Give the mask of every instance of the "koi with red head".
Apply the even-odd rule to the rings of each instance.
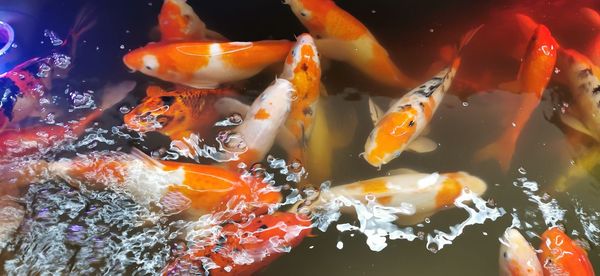
[[[585,250],[568,236],[558,227],[552,227],[542,234],[540,248],[541,252],[537,255],[543,267],[544,275],[550,276],[555,275],[566,275],[589,276],[595,275],[594,270],[592,266]]]

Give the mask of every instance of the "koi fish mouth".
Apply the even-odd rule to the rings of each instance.
[[[159,115],[156,116],[148,112],[140,115],[137,114],[129,116],[125,116],[124,120],[127,127],[131,130],[143,133],[154,131],[165,127],[173,121],[173,117],[169,116]]]

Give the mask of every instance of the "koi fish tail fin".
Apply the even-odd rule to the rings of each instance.
[[[75,58],[77,46],[82,35],[94,27],[98,20],[92,17],[94,10],[91,5],[85,5],[79,12],[76,17],[75,22],[69,33],[68,38],[63,44],[64,45],[68,43],[70,38],[71,50],[70,48],[70,54],[71,58]]]
[[[478,151],[475,155],[473,159],[476,162],[480,162],[491,159],[495,159],[499,164],[503,172],[507,172],[510,167],[511,162],[513,157],[516,146],[516,140],[511,139],[507,136],[502,136],[496,141],[490,144]]]
[[[137,83],[134,81],[123,81],[116,84],[110,84],[106,85],[103,89],[102,99],[100,105],[98,109],[105,110],[110,108],[125,98],[128,94],[130,92],[136,87]]]
[[[467,31],[462,37],[456,49],[457,49],[457,55],[460,55],[463,50],[470,42],[475,36],[484,26],[483,24]]]
[[[438,55],[439,55],[438,60],[434,61],[429,67],[427,71],[427,76],[432,76],[436,74],[443,69],[449,65],[458,67],[460,60],[460,56],[464,48],[472,39],[476,34],[484,25],[481,25],[477,27],[470,30],[462,36],[460,40],[457,45],[453,46],[452,44],[445,45],[440,48]]]

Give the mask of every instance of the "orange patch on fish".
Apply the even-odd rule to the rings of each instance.
[[[329,36],[335,37],[341,39],[350,41],[355,40],[368,33],[368,30],[361,22],[345,11],[339,8],[336,8],[329,11],[326,16],[326,31]]]
[[[382,119],[378,124],[373,136],[375,144],[375,147],[370,151],[365,153],[365,159],[373,164],[379,164],[387,155],[392,154],[400,149],[407,144],[416,131],[416,122],[417,112],[414,108],[410,107],[402,111],[391,113],[382,118]]]
[[[265,120],[270,118],[270,114],[264,108],[260,108],[256,113],[254,116],[255,119],[260,120]]]
[[[392,196],[383,196],[385,197],[381,197],[376,199],[379,204],[380,202],[380,204],[385,206],[390,204],[393,198]]]
[[[188,24],[189,18],[183,16],[180,6],[175,3],[171,1],[166,0],[163,5],[161,11],[159,15],[159,24],[161,32],[161,36],[166,37],[184,37],[185,35],[182,31],[187,24]]]
[[[444,208],[449,206],[453,204],[455,199],[461,194],[462,186],[459,182],[450,177],[444,179],[440,188],[436,196],[436,208]]]
[[[385,180],[375,179],[373,180],[363,181],[360,187],[365,194],[373,194],[373,195],[386,193],[390,190],[387,186],[387,182]]]

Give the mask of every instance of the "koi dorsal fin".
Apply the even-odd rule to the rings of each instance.
[[[146,91],[146,95],[149,97],[158,97],[166,95],[167,91],[158,86],[152,85],[148,87]]]

